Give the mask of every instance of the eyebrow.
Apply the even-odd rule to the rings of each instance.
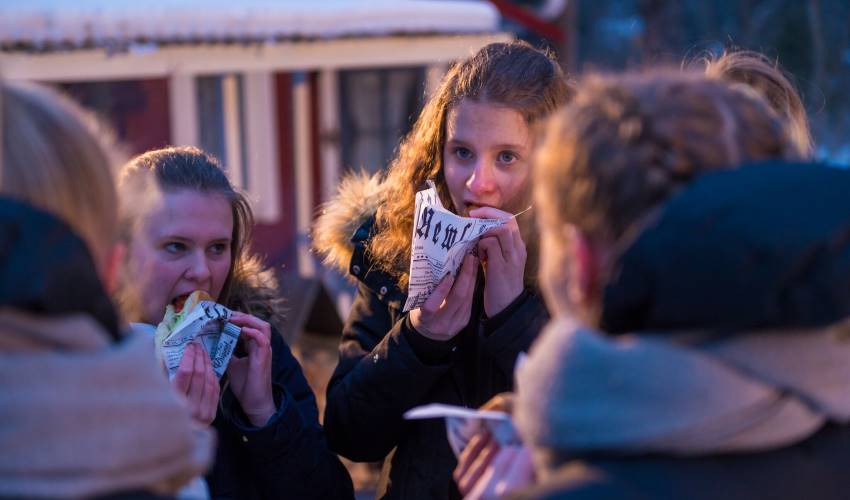
[[[173,240],[183,242],[191,242],[193,238],[187,238],[179,235],[169,234],[164,234],[157,239],[162,240]],[[230,237],[223,237],[211,240],[210,243],[230,243],[233,239]]]
[[[494,146],[494,149],[498,149],[503,150],[507,149],[510,150],[522,150],[527,148],[523,145],[517,144],[504,143],[502,144],[498,144]],[[469,145],[470,143],[461,138],[453,138],[447,140],[447,144],[456,143],[462,145]]]

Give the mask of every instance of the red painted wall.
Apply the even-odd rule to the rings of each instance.
[[[277,73],[275,79],[279,155],[279,165],[281,217],[276,223],[255,225],[253,249],[260,255],[265,257],[267,264],[277,267],[282,266],[288,269],[296,269],[296,251],[295,189],[293,144],[292,85],[291,75],[284,73]]]
[[[163,78],[156,79],[69,83],[57,86],[86,108],[93,111],[114,129],[118,139],[126,145],[130,154],[138,154],[148,150],[161,148],[169,144],[170,136],[168,80]]]

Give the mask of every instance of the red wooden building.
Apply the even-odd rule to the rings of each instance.
[[[382,169],[430,89],[438,82],[448,64],[487,43],[509,38],[498,31],[499,14],[489,2],[430,0],[325,0],[318,2],[287,0],[150,0],[144,3],[119,0],[31,0],[0,4],[0,73],[4,78],[34,80],[57,85],[103,116],[135,153],[167,145],[197,145],[221,158],[232,180],[250,194],[256,214],[255,248],[282,271],[284,290],[292,304],[292,329],[300,331],[317,297],[328,297],[342,315],[347,307],[345,288],[337,278],[320,269],[309,251],[308,230],[317,205],[332,193],[341,174],[348,168]]]

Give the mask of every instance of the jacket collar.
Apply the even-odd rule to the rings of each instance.
[[[773,162],[709,174],[695,180],[660,208],[658,215],[620,256],[604,291],[601,321],[603,330],[609,333],[649,330],[663,331],[699,328],[725,333],[757,328],[782,328],[827,325],[850,315],[850,207],[845,198],[850,190],[850,171],[822,165]]]
[[[366,286],[391,307],[401,310],[407,298],[407,294],[400,290],[397,281],[388,273],[378,268],[369,258],[367,250],[368,243],[373,234],[375,218],[371,217],[358,227],[350,239],[353,250],[349,265],[348,273]]]

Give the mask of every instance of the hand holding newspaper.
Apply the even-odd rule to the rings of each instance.
[[[404,419],[411,420],[445,418],[448,441],[456,457],[460,455],[474,435],[483,430],[487,430],[500,447],[513,446],[522,446],[522,441],[514,426],[510,414],[500,411],[470,409],[465,407],[436,403],[432,403],[414,408],[404,413]],[[514,368],[514,372],[527,362],[527,355],[521,351],[518,356]]]
[[[427,299],[442,279],[448,274],[456,275],[466,255],[473,252],[481,236],[489,230],[504,224],[505,220],[461,217],[444,208],[432,180],[428,182],[430,188],[417,192],[416,196],[413,231],[411,238],[411,257],[408,296],[403,308],[404,312],[420,307]]]
[[[188,344],[193,341],[198,341],[210,356],[215,374],[219,379],[223,375],[238,341],[241,328],[228,322],[232,311],[215,302],[205,293],[196,291],[189,296],[181,307],[167,306],[165,316],[156,329],[155,341],[168,372],[169,379],[173,379]]]
[[[435,403],[411,409],[404,414],[404,419],[411,420],[445,418],[448,441],[456,457],[458,457],[474,435],[485,428],[500,446],[507,446],[520,445],[521,442],[509,414],[497,411],[475,410],[462,407]]]

